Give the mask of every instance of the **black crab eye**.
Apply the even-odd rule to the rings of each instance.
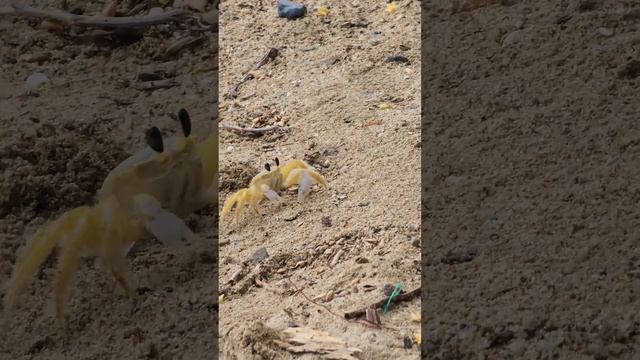
[[[279,166],[280,164],[279,160],[276,156],[275,160],[276,166]]]
[[[269,163],[265,163],[265,168],[268,172],[269,170],[270,172],[271,168]]]
[[[187,111],[183,108],[180,108],[177,113],[177,117],[180,122],[184,136],[187,137],[191,134],[191,121],[190,116]]]
[[[164,149],[162,135],[160,131],[157,127],[153,126],[153,127],[147,130],[145,134],[147,145],[152,148],[155,152],[162,153]]]

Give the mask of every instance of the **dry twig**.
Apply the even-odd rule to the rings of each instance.
[[[243,128],[235,126],[227,125],[219,125],[219,129],[231,131],[241,134],[253,136],[262,134],[279,129],[284,129],[285,128],[275,125],[267,127],[257,128]]]
[[[259,61],[246,73],[244,75],[234,86],[232,86],[227,95],[227,99],[232,99],[237,97],[238,89],[243,83],[253,78],[251,71],[255,71],[267,63],[271,60],[275,59],[279,54],[279,50],[275,48],[271,48],[266,55],[262,57],[260,61]]]
[[[166,79],[144,82],[137,84],[136,87],[138,90],[142,90],[151,91],[158,89],[169,88],[182,85],[179,78],[168,78]]]

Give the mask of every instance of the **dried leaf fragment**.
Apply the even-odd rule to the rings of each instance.
[[[395,2],[390,2],[392,3],[388,3],[386,7],[386,11],[391,14],[395,13],[397,10],[397,6]]]
[[[317,11],[317,15],[323,17],[324,17],[328,16],[329,12],[329,11],[328,7],[324,6],[321,6]]]

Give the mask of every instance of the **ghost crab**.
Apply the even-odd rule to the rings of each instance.
[[[275,166],[265,162],[265,169],[259,173],[251,180],[248,188],[241,189],[230,196],[225,203],[220,217],[225,217],[230,213],[234,206],[236,207],[235,220],[237,225],[245,206],[250,205],[257,215],[261,215],[258,205],[265,197],[274,202],[278,202],[280,198],[277,191],[298,185],[298,201],[302,201],[306,196],[313,185],[317,183],[326,188],[328,186],[326,181],[323,176],[316,171],[313,167],[302,160],[295,159],[288,161],[281,165],[279,159],[275,157]]]
[[[59,218],[44,225],[27,244],[17,261],[4,299],[6,319],[12,311],[20,293],[27,287],[39,268],[56,246],[60,247],[55,278],[54,291],[57,321],[65,331],[67,326],[64,310],[69,297],[71,280],[79,265],[81,254],[97,255],[129,297],[135,299],[136,295],[129,284],[128,267],[125,257],[134,242],[142,238],[146,230],[167,245],[174,246],[181,244],[183,239],[189,240],[193,235],[181,218],[209,204],[217,202],[217,187],[218,145],[217,126],[213,126],[214,131],[199,144],[191,132],[191,120],[186,110],[180,109],[176,115],[181,125],[183,136],[173,137],[164,142],[160,131],[155,126],[145,132],[148,147],[139,151],[121,163],[108,174],[97,196],[97,204],[73,209],[63,214]]]

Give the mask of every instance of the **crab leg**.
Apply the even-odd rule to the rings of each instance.
[[[242,189],[235,193],[230,197],[227,200],[224,205],[221,215],[221,217],[226,217],[232,209],[238,200],[238,199],[241,195],[249,189]]]
[[[235,217],[236,223],[238,223],[245,206],[247,202],[247,198],[248,196],[251,200],[251,196],[250,192],[245,192],[239,199],[237,204]]]
[[[58,263],[54,288],[56,308],[56,316],[59,324],[66,328],[66,323],[64,313],[65,306],[68,300],[70,291],[69,286],[74,274],[78,267],[80,260],[80,253],[82,246],[83,235],[87,232],[83,229],[82,234],[76,234],[76,237],[70,238],[68,243],[62,249]]]
[[[37,232],[30,242],[27,245],[22,255],[18,260],[13,273],[8,290],[5,296],[5,310],[7,314],[11,312],[16,303],[17,297],[29,284],[37,272],[40,266],[46,259],[62,237],[72,232],[78,221],[87,215],[89,211],[89,207],[79,207],[64,214],[57,220],[47,225]]]

